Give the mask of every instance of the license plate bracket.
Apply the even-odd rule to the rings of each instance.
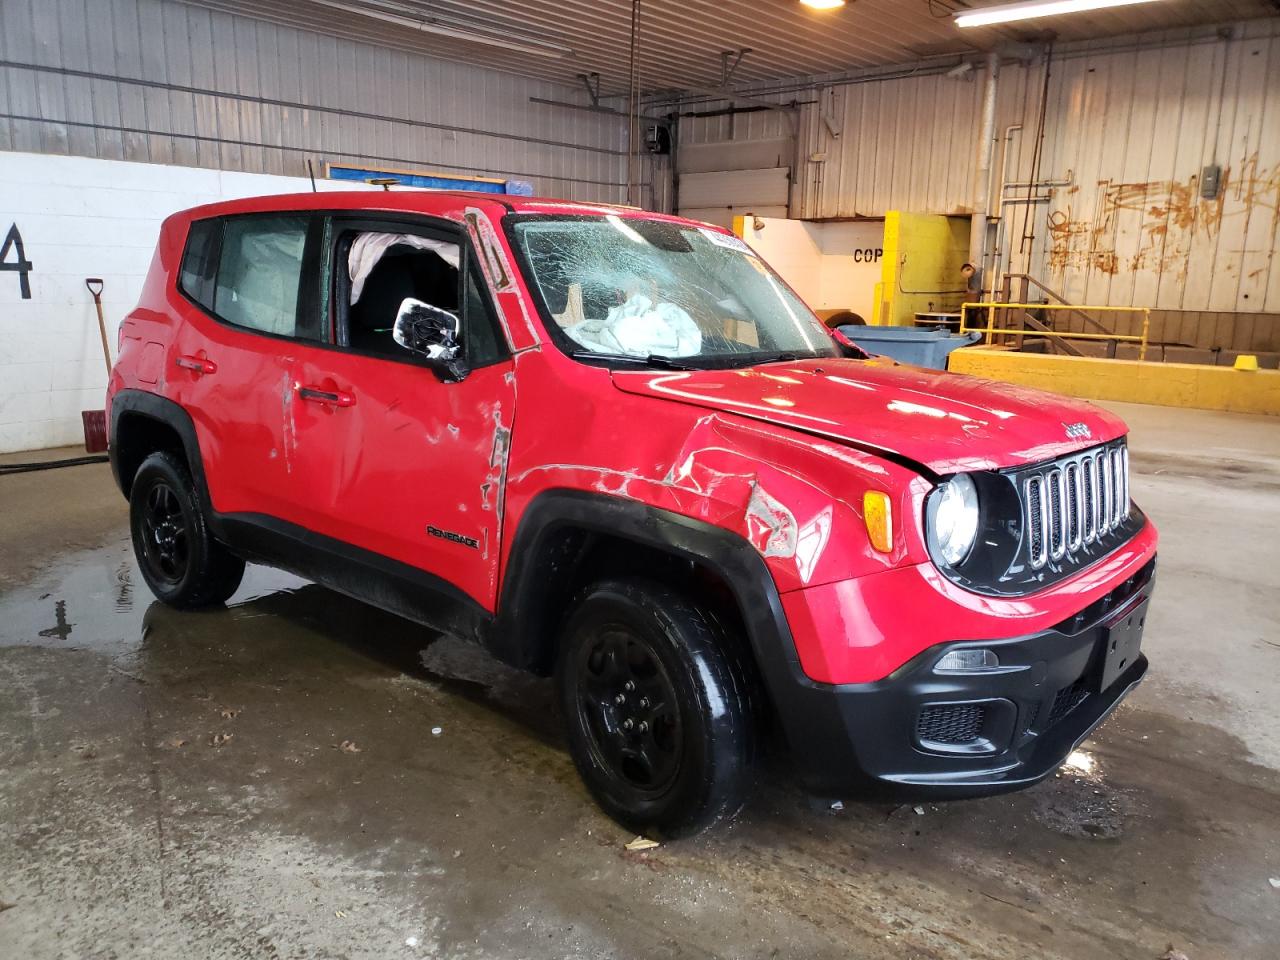
[[[1102,632],[1103,654],[1097,690],[1106,690],[1138,659],[1149,601],[1149,597],[1117,615],[1106,623]]]

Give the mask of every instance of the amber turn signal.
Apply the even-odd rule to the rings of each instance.
[[[881,491],[866,491],[863,498],[864,520],[871,544],[878,552],[887,553],[892,551],[893,535],[892,510],[889,497]]]

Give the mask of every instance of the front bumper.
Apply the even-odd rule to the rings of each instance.
[[[962,641],[931,646],[881,681],[833,685],[804,681],[793,688],[792,717],[804,717],[807,731],[787,731],[800,777],[806,788],[821,795],[880,794],[903,798],[962,798],[1003,792],[1033,783],[1053,772],[1073,749],[1093,731],[1146,674],[1147,658],[1135,652],[1126,658],[1114,655],[1107,670],[1106,639],[1123,635],[1108,629],[1120,623],[1145,619],[1145,608],[1154,587],[1155,559],[1080,612],[1052,628],[1012,639]],[[936,674],[933,667],[948,650],[977,646],[995,651],[1001,664],[997,671],[966,674]]]

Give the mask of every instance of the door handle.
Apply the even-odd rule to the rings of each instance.
[[[216,372],[218,366],[212,361],[204,358],[188,355],[180,355],[174,360],[177,366],[193,371],[198,375],[212,374]]]
[[[340,407],[352,407],[356,401],[354,394],[346,391],[322,389],[314,386],[298,386],[298,393],[301,399],[313,402]]]

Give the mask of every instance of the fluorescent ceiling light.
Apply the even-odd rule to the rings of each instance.
[[[800,0],[801,5],[817,10],[827,10],[839,8],[845,5],[846,0]]]
[[[1021,20],[1151,2],[1156,0],[1035,0],[1031,2],[1007,4],[976,9],[954,14],[955,23],[959,27],[976,27]]]
[[[341,11],[436,35],[454,38],[469,42],[498,47],[524,53],[557,59],[562,58],[573,52],[569,47],[532,37],[508,35],[500,36],[481,32],[469,26],[456,26],[436,18],[423,15],[414,10],[394,5],[405,13],[363,6],[356,6],[336,0],[312,0],[312,2]]]

